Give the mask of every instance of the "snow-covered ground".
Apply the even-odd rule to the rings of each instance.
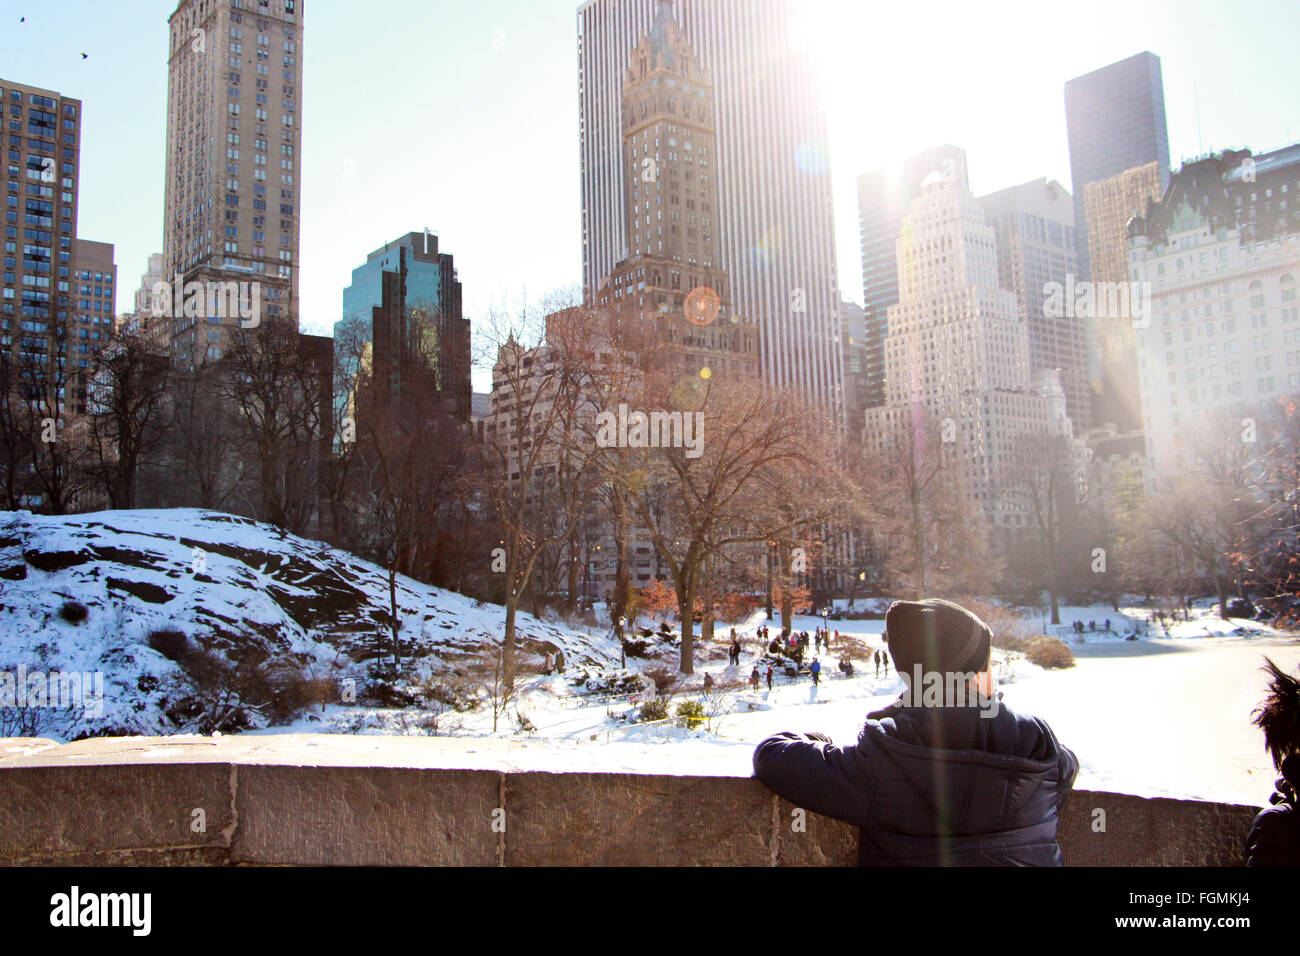
[[[1274,774],[1250,714],[1263,694],[1264,678],[1259,668],[1266,653],[1284,667],[1300,666],[1300,640],[1254,622],[1218,620],[1204,601],[1185,621],[1171,626],[1173,637],[1127,641],[1113,634],[1087,634],[1077,643],[1068,622],[1111,619],[1112,628],[1126,633],[1149,612],[1131,608],[1121,615],[1106,606],[1061,609],[1076,667],[1048,672],[1018,657],[1007,664],[1001,686],[1008,707],[1044,718],[1081,760],[1077,786],[1153,796],[1175,796],[1263,805],[1271,791]],[[754,745],[770,734],[786,730],[821,731],[843,746],[855,742],[866,714],[892,701],[904,686],[893,672],[877,677],[870,663],[855,661],[855,678],[845,680],[834,667],[839,654],[834,649],[816,690],[808,677],[788,681],[778,675],[773,691],[724,690],[735,709],[714,721],[712,728],[692,731],[670,724],[630,725],[616,719],[634,705],[609,699],[586,704],[559,696],[572,692],[561,676],[528,680],[519,707],[537,728],[530,734],[518,734],[509,718],[501,721],[501,733],[533,751],[530,766],[546,753],[560,770],[580,752],[588,765],[599,750],[599,765],[613,771],[748,774]],[[762,621],[757,617],[739,630],[745,650],[739,669],[716,663],[697,668],[693,689],[677,695],[672,702],[704,699],[698,687],[706,670],[721,684],[747,681],[758,646],[752,630]],[[873,649],[882,647],[883,620],[828,622],[845,638]],[[451,715],[439,732],[483,737],[492,733],[490,712]],[[420,733],[403,712],[372,713],[376,732]],[[307,716],[287,731],[310,732],[339,719],[332,713]],[[812,632],[821,620],[800,616],[794,629]],[[1230,635],[1241,627],[1248,635]]]
[[[108,512],[65,519],[14,514],[0,525],[0,675],[20,667],[104,672],[105,712],[100,718],[42,732],[61,739],[109,731],[165,735],[181,729],[168,717],[166,688],[179,666],[147,645],[150,631],[170,626],[230,656],[245,652],[330,680],[366,680],[388,596],[384,570],[357,558],[243,519],[207,511]],[[1065,607],[1061,625],[1045,628],[1071,645],[1076,667],[1046,672],[1015,655],[997,654],[1006,705],[1046,719],[1081,759],[1080,787],[1263,804],[1271,790],[1273,772],[1250,716],[1263,694],[1265,653],[1287,668],[1300,666],[1300,640],[1253,621],[1220,621],[1207,600],[1164,631],[1144,608]],[[778,673],[773,690],[750,691],[746,682],[760,647],[754,631],[766,622],[759,611],[738,629],[744,649],[741,666],[730,669],[722,643],[697,648],[697,672],[670,702],[704,701],[700,685],[707,671],[719,685],[712,698],[725,702],[704,727],[689,731],[673,720],[643,725],[622,719],[649,695],[590,698],[591,682],[617,681],[617,647],[608,635],[520,616],[522,685],[517,699],[498,711],[495,732],[490,701],[464,713],[449,710],[437,717],[437,734],[461,737],[502,736],[537,762],[650,772],[748,774],[754,743],[781,730],[822,731],[844,746],[855,741],[866,714],[892,700],[902,689],[901,679],[858,658],[855,678],[843,679],[835,665],[843,646],[824,654],[821,686]],[[399,577],[398,594],[408,678],[449,675],[500,645],[503,609]],[[427,709],[384,710],[338,702],[315,706],[292,723],[262,726],[257,733],[427,734],[435,731]],[[829,627],[867,652],[882,647],[883,620],[829,621]],[[540,676],[541,653],[561,647],[570,665],[565,675]],[[629,671],[676,667],[675,651],[662,644],[659,660],[628,660]],[[85,605],[89,619],[76,625],[60,618],[58,609],[69,600]],[[799,616],[794,630],[813,632],[821,619]],[[882,614],[889,602],[874,598],[855,605]],[[1024,614],[1035,632],[1046,625],[1039,611]],[[1076,619],[1099,629],[1076,635],[1070,625]]]
[[[0,517],[0,704],[3,700],[5,674],[102,674],[102,713],[92,717],[54,710],[40,733],[58,739],[109,733],[170,734],[180,729],[167,712],[181,668],[150,645],[150,635],[163,629],[180,631],[196,646],[314,681],[365,684],[377,656],[391,646],[389,581],[385,570],[353,555],[245,518],[195,509],[102,512],[75,516],[42,516],[20,511]],[[503,609],[400,576],[395,581],[406,677],[412,680],[493,659],[503,631]],[[609,635],[560,626],[521,612],[517,621],[522,667],[538,661],[544,652],[562,650],[570,663],[599,672],[619,653]],[[69,603],[83,608],[85,620],[66,621],[60,612]]]

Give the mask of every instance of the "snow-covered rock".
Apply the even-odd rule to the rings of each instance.
[[[44,734],[70,738],[116,732],[155,734],[177,732],[161,696],[179,666],[148,645],[151,633],[164,630],[180,631],[197,647],[221,653],[227,660],[247,662],[317,680],[365,679],[374,661],[390,649],[388,572],[353,555],[245,518],[196,509],[106,512],[56,517],[17,512],[0,520],[0,674],[26,671],[103,673],[103,713],[66,715]],[[504,630],[504,609],[399,576],[396,589],[406,678],[412,681],[494,658]],[[618,656],[612,642],[519,613],[518,631],[522,660],[560,648],[569,663],[599,672]]]

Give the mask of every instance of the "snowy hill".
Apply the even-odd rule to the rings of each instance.
[[[150,646],[150,635],[165,630],[181,632],[194,648],[219,652],[226,659],[319,681],[367,680],[376,660],[389,654],[387,571],[352,555],[251,520],[199,509],[107,512],[58,518],[18,512],[0,520],[0,674],[18,669],[104,674],[103,714],[43,730],[64,738],[110,732],[175,733],[178,721],[166,712],[168,681],[177,678],[181,666]],[[398,576],[397,594],[406,678],[410,681],[494,659],[504,624],[504,609]],[[522,666],[549,650],[562,649],[569,662],[596,671],[606,668],[616,651],[608,641],[519,614],[518,625]]]

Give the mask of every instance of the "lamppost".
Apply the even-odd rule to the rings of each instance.
[[[625,653],[625,645],[624,630],[626,622],[626,617],[620,616],[616,621],[617,634],[620,645],[620,668],[624,670],[626,666]]]

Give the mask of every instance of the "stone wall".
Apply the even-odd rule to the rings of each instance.
[[[558,748],[490,740],[320,736],[110,738],[62,746],[46,741],[0,741],[0,865],[260,864],[265,865],[855,865],[859,835],[854,827],[814,814],[802,815],[752,777],[603,771],[611,748]],[[1257,808],[1183,800],[1149,799],[1113,793],[1076,791],[1066,805],[1059,838],[1068,865],[1239,865],[1246,831]],[[638,765],[635,745],[619,745],[621,762]],[[662,761],[662,748],[646,747],[645,765]]]

